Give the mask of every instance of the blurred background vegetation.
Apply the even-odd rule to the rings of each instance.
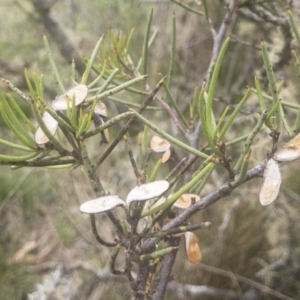
[[[200,85],[205,77],[210,60],[213,42],[211,31],[204,18],[183,9],[170,1],[104,0],[78,1],[2,0],[0,4],[0,77],[10,80],[21,89],[27,91],[23,73],[25,68],[45,75],[45,89],[50,100],[55,98],[55,90],[52,85],[52,76],[41,36],[47,35],[61,73],[65,75],[67,84],[70,74],[70,61],[77,53],[89,56],[100,35],[105,34],[110,30],[127,35],[134,28],[132,52],[138,59],[142,50],[143,36],[150,9],[154,9],[153,31],[158,30],[157,37],[150,51],[149,82],[153,84],[159,80],[157,73],[167,74],[170,57],[172,16],[174,12],[177,20],[177,45],[173,92],[180,101],[181,110],[188,110],[188,102],[193,96],[195,86]],[[0,166],[0,299],[25,299],[30,292],[34,299],[41,299],[35,293],[47,286],[56,285],[55,294],[51,293],[47,299],[129,299],[130,294],[123,280],[102,276],[94,271],[107,270],[109,250],[97,244],[91,233],[88,218],[79,212],[79,204],[94,196],[84,174],[77,169],[71,172],[66,170],[19,169],[11,171],[9,167]],[[213,227],[196,233],[200,239],[203,257],[202,264],[193,265],[186,260],[182,244],[172,274],[179,284],[202,285],[235,292],[235,296],[228,295],[228,300],[248,295],[249,299],[285,299],[275,295],[256,296],[261,287],[255,286],[254,281],[267,286],[293,299],[300,299],[300,259],[299,212],[300,206],[299,161],[281,166],[284,184],[279,197],[273,205],[263,207],[257,202],[261,179],[256,179],[235,190],[233,194],[194,216],[197,221],[212,221]],[[280,96],[289,100],[299,101],[300,91],[297,86],[289,51],[294,47],[299,54],[299,48],[294,42],[290,31],[283,26],[259,17],[252,11],[241,8],[237,18],[230,29],[233,41],[226,55],[216,95],[219,113],[229,104],[233,106],[242,96],[246,86],[253,84],[253,73],[257,74],[267,87],[266,75],[262,67],[260,39],[265,39],[270,49],[277,78],[286,80]],[[102,166],[98,175],[109,191],[124,196],[135,183],[134,173],[130,171],[125,149],[118,149]],[[60,46],[44,23],[39,2],[43,2],[62,25],[68,37],[74,45],[75,52],[68,55],[61,53]],[[300,6],[298,1],[278,1],[251,1],[254,6],[269,11],[279,18],[286,18],[285,9],[293,4],[293,12],[300,26]],[[256,97],[252,96],[234,129],[244,133],[256,123],[259,106]],[[257,139],[253,148],[252,165],[266,158],[271,149],[271,140],[266,129]],[[226,1],[212,0],[207,2],[213,27],[219,28],[226,12]],[[218,168],[202,194],[213,190],[227,180],[223,170]],[[176,135],[176,130],[163,112],[151,112],[151,118],[157,120],[158,125]],[[103,237],[112,238],[113,233],[103,216],[101,231]],[[200,299],[189,294],[167,294],[167,299]],[[1,137],[8,138],[9,130],[0,122]],[[197,1],[184,1],[190,5],[197,8]],[[137,144],[136,133],[132,132],[132,140]],[[201,299],[214,299],[207,293]],[[94,152],[102,151],[97,143]],[[235,156],[234,147],[229,155]],[[251,280],[241,280],[238,275]],[[292,118],[295,114],[291,113],[288,117]]]

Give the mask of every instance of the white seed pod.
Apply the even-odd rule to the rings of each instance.
[[[126,206],[125,202],[117,196],[115,195],[109,195],[107,196],[106,196],[87,201],[80,206],[80,210],[82,213],[91,214],[96,214],[105,212],[113,209],[119,206]]]
[[[156,152],[165,152],[170,149],[171,145],[168,141],[158,136],[153,136],[150,142],[150,146],[153,151]]]
[[[202,255],[199,244],[198,245],[198,240],[197,236],[193,233],[191,232],[185,232],[185,243],[187,255],[189,261],[195,264],[200,262],[202,258]]]
[[[95,107],[95,108],[94,112],[98,114],[103,117],[107,117],[108,115],[107,108],[105,104],[101,101],[98,101]]]
[[[300,157],[300,133],[284,145],[274,153],[274,159],[276,159],[278,161],[291,161],[295,160]]]
[[[58,127],[58,122],[47,112],[46,111],[43,115],[43,118],[42,118],[46,126],[52,135],[54,135],[55,134]],[[42,127],[38,127],[35,133],[35,138],[34,136],[35,141],[38,145],[42,145],[50,141],[49,140],[49,139],[45,134],[41,128]]]
[[[194,194],[190,194],[186,193],[187,194],[184,194],[172,205],[178,208],[186,209],[187,208],[194,202],[196,202],[200,200],[200,197],[198,195]]]
[[[261,205],[265,206],[270,204],[277,198],[279,191],[281,183],[281,175],[279,167],[278,162],[272,158],[268,160],[266,167],[264,171],[264,180],[259,195],[259,200],[261,204]]]
[[[149,200],[161,195],[163,193],[169,188],[169,182],[164,180],[159,180],[161,181],[156,181],[149,183],[144,184],[140,186],[137,186],[129,192],[129,193],[126,200],[128,207],[130,203],[134,201],[144,201]]]
[[[73,95],[75,98],[75,106],[77,106],[81,104],[85,99],[88,93],[88,88],[85,84],[81,84],[72,88],[65,93],[56,97],[52,104],[52,108],[55,110],[67,110],[69,104],[70,108],[72,105],[72,101]]]

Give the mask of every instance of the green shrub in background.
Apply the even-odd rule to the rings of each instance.
[[[228,35],[228,26],[246,7],[254,14],[289,28],[288,18],[299,45],[300,37],[292,12],[288,10],[284,19],[271,12],[276,8],[256,5],[249,1],[230,1],[220,28],[216,33],[209,17],[212,7],[203,0],[200,8],[173,1],[207,21],[207,27],[213,31],[213,52],[206,74],[200,84],[193,88],[193,94],[184,104],[174,92],[176,85],[176,70],[180,62],[176,61],[177,26],[176,15],[173,16],[170,59],[167,71],[155,77],[149,69],[150,53],[157,34],[152,28],[153,9],[149,16],[139,58],[132,51],[133,30],[126,34],[112,30],[99,39],[90,57],[81,56],[86,68],[81,73],[77,71],[75,60],[70,67],[70,81],[64,80],[52,54],[48,39],[44,35],[44,43],[53,74],[53,85],[58,97],[51,101],[45,93],[45,76],[24,71],[29,93],[22,91],[9,80],[1,80],[11,89],[12,93],[1,92],[1,116],[10,134],[15,136],[10,139],[1,138],[0,142],[4,150],[0,157],[0,164],[16,169],[27,167],[33,168],[70,169],[74,173],[79,169],[83,171],[94,192],[94,197],[80,200],[80,211],[89,215],[93,235],[100,244],[110,249],[109,271],[118,278],[126,278],[132,299],[164,299],[176,256],[185,252],[189,261],[198,265],[204,255],[221,264],[225,250],[234,273],[247,274],[252,251],[261,254],[257,249],[263,238],[255,224],[244,224],[240,216],[235,217],[230,229],[236,241],[227,241],[239,246],[237,252],[227,247],[225,234],[214,248],[201,252],[197,236],[193,232],[199,229],[210,227],[218,201],[228,196],[240,187],[240,194],[229,208],[217,232],[210,228],[204,230],[209,238],[218,233],[223,235],[233,211],[239,206],[240,214],[248,218],[247,211],[257,211],[257,207],[241,205],[241,197],[248,198],[247,193],[242,193],[245,183],[257,177],[265,177],[252,191],[264,206],[270,204],[277,198],[281,182],[281,174],[278,162],[294,160],[300,156],[298,136],[277,150],[278,139],[281,132],[287,132],[291,140],[299,131],[299,105],[285,101],[280,97],[284,82],[278,82],[275,76],[266,41],[261,41],[262,58],[269,88],[265,94],[257,77],[253,78],[253,87],[249,86],[234,105],[228,105],[221,109],[217,105],[216,93],[221,90],[231,65],[225,69],[227,55],[232,40],[237,41],[237,37]],[[293,296],[295,287],[276,289],[276,278],[261,284],[234,274],[237,281],[255,288],[240,287],[238,292],[220,281],[221,289],[208,288],[211,294],[220,298],[248,297],[252,292],[259,298],[266,294],[283,299],[291,299],[281,293]],[[136,178],[136,186],[127,187],[127,194],[118,195],[118,190],[111,194],[109,167],[125,181],[130,171]],[[270,135],[268,156],[261,154],[261,161],[255,160],[256,164],[250,168],[252,148],[262,147],[255,138],[265,131]],[[194,286],[169,284],[170,291],[190,294],[201,295],[201,285],[207,285],[208,278],[200,278]],[[256,120],[246,125],[238,120],[246,112],[246,102],[253,98],[257,99]],[[64,245],[71,244],[73,232],[64,229],[64,219],[58,219],[54,225]],[[270,264],[264,270],[255,270],[257,278],[265,278],[268,270],[276,270],[277,266]],[[296,50],[291,51],[297,77],[299,72],[299,63]],[[106,222],[105,215],[113,224],[115,239],[105,233],[112,227]],[[218,270],[202,265],[202,270],[228,275],[225,271]],[[124,169],[119,153],[123,153],[127,152],[127,165]],[[114,157],[114,167],[104,166],[109,155]],[[20,105],[20,100],[31,109],[35,122],[28,115],[28,109]],[[179,268],[174,266],[174,275],[179,279],[182,275]],[[178,252],[180,239],[184,236],[185,247]],[[143,129],[135,139],[129,131]],[[252,243],[243,252],[243,247],[248,239],[253,239]],[[292,108],[298,111],[289,118],[285,117]],[[108,114],[105,103],[109,103],[114,115]],[[205,209],[209,212],[199,218],[198,212]],[[239,265],[235,263],[236,252],[240,254]],[[173,133],[165,123],[172,123]],[[241,134],[241,124],[246,131]],[[215,187],[211,181],[218,181]],[[119,113],[120,105],[124,111]],[[81,265],[88,272],[88,267]]]

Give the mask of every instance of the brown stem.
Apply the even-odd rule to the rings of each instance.
[[[193,205],[188,208],[170,222],[163,227],[162,230],[168,230],[179,226],[193,215],[196,211],[202,210],[223,198],[227,196],[232,192],[234,188],[233,188],[227,183],[226,183],[211,193],[204,197]],[[246,177],[244,181],[245,182],[257,177],[261,177],[262,173],[265,168],[265,161],[250,169],[247,173]],[[143,247],[142,245],[142,250],[146,252],[151,251],[150,249],[154,246],[158,239],[159,238],[153,238],[144,242]]]
[[[169,254],[165,256],[164,260],[164,264],[159,278],[157,288],[156,286],[156,291],[153,297],[153,300],[163,300],[167,286],[167,285],[171,278],[170,277],[173,265],[175,261],[177,250],[173,251]],[[178,247],[180,240],[180,238],[170,239],[170,245],[176,247]]]

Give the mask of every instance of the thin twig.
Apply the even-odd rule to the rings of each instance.
[[[160,275],[160,279],[158,284],[156,288],[156,291],[153,297],[153,300],[160,300],[164,299],[165,292],[168,284],[170,280],[170,277],[173,265],[176,257],[177,251],[177,249],[164,257],[164,264]],[[170,239],[170,245],[176,247],[179,245],[180,239],[181,238]]]
[[[79,162],[75,159],[64,159],[66,160],[62,160],[48,161],[50,160],[45,161],[41,160],[42,161],[27,161],[13,162],[1,161],[0,159],[0,165],[20,166],[33,167],[43,167],[60,166],[72,164],[72,165],[76,165],[77,162]]]
[[[183,126],[179,119],[177,114],[176,113],[161,97],[157,96],[156,95],[155,100],[159,102],[161,106],[169,115],[173,121],[173,123],[178,129],[185,138],[189,139],[189,135],[188,133]]]
[[[170,222],[163,227],[162,230],[168,230],[179,226],[188,219],[199,210],[202,210],[218,201],[223,198],[227,196],[232,192],[234,188],[233,188],[227,183],[226,183],[215,190],[211,193],[204,197],[203,197],[198,201],[185,210]],[[245,182],[257,177],[261,177],[262,173],[265,168],[265,162],[263,162],[250,169],[247,173],[247,175],[244,181]],[[145,251],[150,251],[147,249],[152,249],[153,245],[157,242],[158,238],[153,238],[144,242],[142,249]]]
[[[109,155],[111,153],[127,132],[131,125],[136,121],[137,118],[134,114],[125,125],[118,135],[115,139],[109,146],[99,159],[96,166],[99,166]],[[138,111],[141,114],[150,103],[163,84],[166,78],[162,78],[164,79],[161,79],[152,92],[146,99],[142,104]]]
[[[213,41],[213,46],[212,55],[208,69],[206,76],[207,83],[210,79],[214,64],[218,56],[227,30],[229,26],[238,7],[238,1],[236,0],[231,0],[229,4],[228,10],[227,13],[224,18],[221,26],[217,34],[215,30],[216,29],[212,29]]]
[[[93,234],[97,241],[102,245],[108,247],[114,247],[118,244],[115,243],[112,243],[104,241],[99,235],[96,225],[95,219],[95,215],[93,214],[91,214],[90,217],[91,225]]]

